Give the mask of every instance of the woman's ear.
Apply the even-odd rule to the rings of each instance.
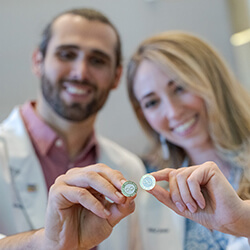
[[[37,49],[33,52],[32,57],[32,70],[35,75],[39,77],[42,75],[43,60],[43,56],[41,52],[41,51],[38,50],[40,49]]]

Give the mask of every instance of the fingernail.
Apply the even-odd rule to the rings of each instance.
[[[123,198],[124,197],[120,192],[116,191],[115,193],[118,198]]]
[[[202,202],[199,201],[197,202],[200,208],[203,209],[205,208],[205,204]]]
[[[111,212],[106,209],[104,209],[104,213],[108,216],[112,215],[111,214]]]
[[[196,207],[189,203],[186,204],[190,212],[193,213],[196,211]]]
[[[180,202],[176,202],[176,206],[180,212],[182,212],[186,209],[185,208]]]
[[[127,181],[123,179],[120,181],[122,185]]]

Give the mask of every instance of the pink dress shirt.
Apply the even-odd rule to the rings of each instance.
[[[83,167],[88,165],[95,164],[98,156],[98,148],[96,139],[94,133],[91,136],[87,144],[73,162],[69,158],[66,145],[64,141],[55,131],[39,118],[34,109],[35,103],[33,102],[29,102],[24,104],[21,108],[21,114],[25,125],[33,145],[38,158],[41,164],[48,190],[55,180],[59,175],[64,174],[70,169],[74,167]]]

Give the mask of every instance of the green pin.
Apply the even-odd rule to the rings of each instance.
[[[127,197],[131,197],[135,195],[136,195],[138,188],[136,184],[137,183],[135,183],[132,181],[127,181],[122,185],[121,190],[122,194]]]

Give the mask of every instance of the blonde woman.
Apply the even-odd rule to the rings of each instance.
[[[204,41],[191,34],[177,31],[163,33],[154,36],[142,42],[130,60],[127,73],[128,89],[130,99],[138,119],[144,129],[154,143],[153,151],[148,154],[146,161],[148,166],[154,170],[159,170],[165,168],[177,168],[201,164],[207,161],[214,161],[242,199],[250,198],[249,168],[250,164],[250,100],[249,95],[235,79],[226,65],[216,51]],[[150,212],[152,208],[153,198],[148,195],[147,200],[141,213],[142,222],[147,224],[143,232],[146,249],[152,247],[156,249],[166,249],[167,242],[170,249],[242,249],[248,249],[247,238],[234,238],[229,235],[207,229],[203,226],[188,219],[184,221],[162,204],[154,204],[154,212]],[[188,210],[192,213],[196,212],[197,207],[193,200],[184,195],[181,200],[177,189],[171,189],[170,193],[173,202],[180,212]],[[161,242],[158,247],[154,242]],[[166,232],[152,234],[154,232]]]

